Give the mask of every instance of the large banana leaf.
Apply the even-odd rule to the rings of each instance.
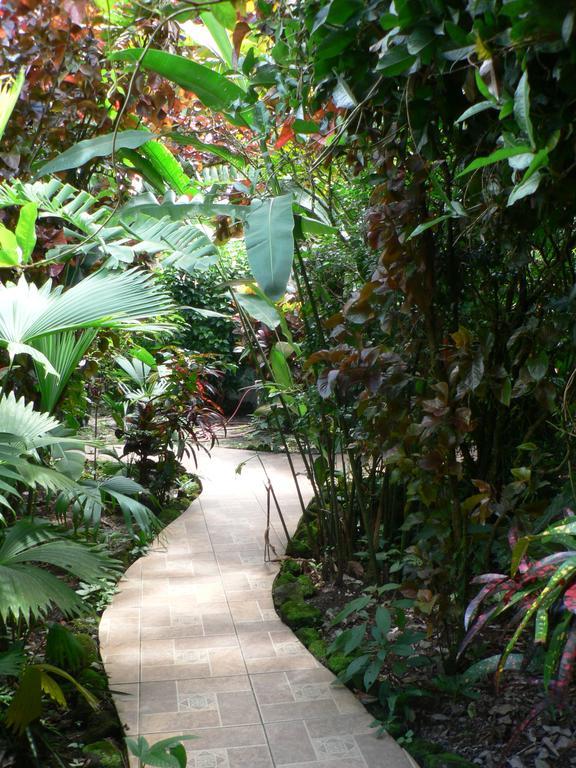
[[[259,201],[253,201],[246,219],[246,244],[248,260],[253,274],[261,289],[271,300],[276,301],[283,297],[291,274],[294,248],[293,230],[294,226],[294,218],[292,210],[292,195],[288,194]]]
[[[81,141],[66,150],[53,159],[42,166],[37,172],[37,177],[79,167],[95,158],[111,155],[113,150],[120,150],[124,148],[134,149],[149,141],[153,138],[153,134],[144,130],[128,130],[123,132],[105,134]]]
[[[200,101],[206,106],[217,111],[230,111],[236,101],[246,100],[246,92],[224,76],[203,65],[197,63],[187,58],[155,49],[151,49],[146,52],[141,48],[132,48],[111,53],[108,57],[113,61],[119,61],[140,62],[140,66],[144,69],[150,70],[179,85],[184,89],[194,92]]]
[[[112,577],[117,571],[117,563],[97,549],[63,537],[57,529],[41,521],[19,521],[8,528],[2,536],[0,547],[0,617],[4,622],[10,618],[20,619],[27,623],[43,615],[52,607],[57,607],[66,615],[80,614],[84,609],[84,602],[63,580],[35,564],[49,565],[88,582]]]

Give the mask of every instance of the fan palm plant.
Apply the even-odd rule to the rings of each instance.
[[[122,328],[126,330],[160,330],[169,327],[164,324],[141,322],[147,318],[155,317],[173,310],[173,302],[167,293],[155,284],[153,275],[134,269],[119,273],[96,272],[67,290],[53,286],[50,280],[39,288],[22,276],[18,282],[0,285],[0,345],[6,347],[11,360],[18,354],[27,354],[50,375],[67,380],[77,365],[78,350],[61,358],[52,355],[54,362],[47,356],[56,349],[48,346],[42,340],[49,335],[88,328]],[[61,370],[57,370],[55,363],[61,365]]]
[[[60,423],[49,414],[34,410],[31,403],[26,403],[24,398],[16,399],[13,393],[0,397],[0,497],[0,505],[11,509],[11,500],[20,496],[20,489],[22,485],[32,489],[38,486],[53,492],[73,492],[77,487],[75,480],[55,468],[48,466],[41,461],[39,450],[45,448],[60,451],[83,448],[85,442],[57,433],[61,428]]]
[[[42,567],[47,565],[87,582],[113,578],[118,572],[118,563],[100,549],[74,540],[63,531],[41,520],[27,519],[18,521],[0,533],[0,622],[17,621],[26,624],[43,617],[51,608],[56,607],[66,616],[77,615],[86,610],[85,604],[74,589],[53,573]]]

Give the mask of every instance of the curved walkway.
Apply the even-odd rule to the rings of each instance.
[[[271,587],[278,565],[264,562],[264,531],[266,527],[266,496],[263,470],[255,458],[238,475],[235,467],[255,454],[231,449],[213,449],[211,460],[203,459],[198,471],[205,487],[202,494],[180,518],[166,528],[148,554],[133,564],[121,580],[119,591],[104,614],[99,628],[102,655],[122,721],[130,736],[143,735],[151,742],[175,734],[192,734],[198,738],[186,742],[189,768],[408,768],[416,765],[391,738],[376,739],[370,716],[349,690],[334,683],[334,676],[317,662],[278,617],[272,605]],[[285,456],[262,454],[290,531],[294,529],[301,513]],[[279,519],[274,513],[268,540],[279,553],[285,544]]]

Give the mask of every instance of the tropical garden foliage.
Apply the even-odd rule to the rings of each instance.
[[[0,503],[3,509],[0,549],[0,672],[6,679],[7,712],[2,721],[28,749],[41,729],[42,701],[94,695],[75,675],[73,636],[50,638],[60,619],[79,613],[78,584],[112,580],[120,567],[106,550],[100,520],[110,507],[121,510],[128,536],[141,545],[158,530],[156,511],[182,480],[181,462],[246,395],[257,391],[259,412],[283,449],[298,450],[314,491],[290,550],[313,564],[324,583],[358,576],[366,591],[334,619],[340,627],[325,654],[339,660],[342,677],[380,702],[380,719],[397,726],[399,705],[431,691],[417,679],[422,641],[435,643],[440,686],[470,685],[484,673],[520,669],[542,677],[547,694],[529,715],[567,703],[576,654],[574,482],[575,117],[576,69],[573,4],[567,0],[314,0],[163,3],[10,1],[0,11],[1,90],[0,281]],[[104,402],[129,461],[103,468],[103,442],[78,434],[92,401]],[[505,638],[486,660],[477,640],[496,621]]]

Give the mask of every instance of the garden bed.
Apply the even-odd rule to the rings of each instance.
[[[443,650],[433,637],[417,650],[430,658],[430,664],[422,668],[419,675],[411,671],[397,681],[399,690],[420,690],[421,694],[407,697],[401,716],[388,725],[388,729],[424,768],[442,768],[450,766],[496,768],[569,768],[576,766],[576,746],[575,707],[570,707],[560,713],[545,712],[520,734],[518,728],[533,706],[542,699],[542,681],[509,671],[499,694],[495,693],[492,675],[469,685],[457,675],[450,677],[439,674],[439,661]],[[334,626],[332,621],[352,601],[362,597],[366,586],[360,579],[346,577],[341,587],[323,580],[314,564],[305,559],[286,559],[273,587],[275,604],[281,618],[295,633],[308,650],[337,675],[344,672],[355,655],[329,652],[330,647],[342,626]],[[358,688],[352,679],[348,685],[377,720],[383,721],[387,715],[377,697],[377,690],[373,689],[368,693]],[[485,657],[498,652],[500,635],[494,632],[484,645]],[[358,626],[363,618],[352,615],[345,623],[346,628]],[[423,622],[410,613],[409,620],[415,630],[423,629]],[[515,733],[518,738],[506,758],[505,750]]]

